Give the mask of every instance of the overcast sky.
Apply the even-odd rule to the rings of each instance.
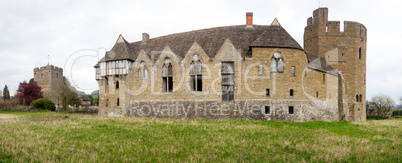
[[[93,67],[97,62],[97,49],[103,49],[110,50],[121,33],[128,42],[140,41],[144,32],[150,34],[150,38],[175,33],[220,26],[246,24],[245,12],[254,12],[254,24],[269,25],[276,17],[287,31],[303,46],[303,36],[306,19],[311,16],[313,11],[320,6],[329,8],[329,20],[347,20],[360,22],[365,25],[368,30],[367,49],[367,100],[380,92],[389,95],[396,100],[402,96],[402,51],[400,47],[402,43],[402,22],[400,18],[402,14],[402,1],[396,0],[383,0],[379,1],[357,0],[301,0],[246,0],[232,1],[206,0],[194,1],[196,0],[126,1],[115,0],[111,1],[57,0],[32,0],[28,1],[14,0],[0,0],[0,85],[1,91],[6,83],[13,95],[20,82],[33,78],[33,68],[47,65],[50,54],[50,64],[64,68],[64,72],[75,86],[90,93],[92,89],[97,89],[97,84],[94,78],[94,71]]]

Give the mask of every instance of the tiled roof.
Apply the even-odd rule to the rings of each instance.
[[[150,39],[144,43],[141,41],[129,43],[124,40],[123,42],[116,43],[114,47],[108,52],[103,60],[107,61],[123,59],[135,60],[142,49],[152,59],[151,55],[156,55],[153,57],[157,58],[162,50],[168,45],[175,54],[182,58],[183,58],[194,42],[197,42],[203,49],[209,57],[213,58],[222,46],[226,39],[229,39],[235,47],[241,51],[241,54],[244,58],[249,53],[250,47],[254,46],[263,47],[271,47],[290,48],[303,50],[299,44],[291,37],[283,27],[279,26],[255,25],[251,28],[247,28],[246,25],[239,25],[235,26],[229,26],[212,28],[192,31],[163,36]]]

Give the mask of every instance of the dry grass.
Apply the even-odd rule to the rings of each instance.
[[[0,114],[0,119],[11,119],[19,117],[17,115],[9,114]]]
[[[401,162],[401,154],[402,120],[384,120],[360,122],[315,122],[301,123],[266,121],[232,120],[188,120],[109,117],[43,112],[26,113],[6,112],[0,115],[0,162],[5,158],[20,162],[208,162],[265,162],[269,161],[276,162],[361,162],[365,161],[374,162]]]

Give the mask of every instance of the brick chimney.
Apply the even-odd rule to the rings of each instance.
[[[148,42],[149,39],[149,34],[145,33],[142,33],[142,43],[145,44],[147,40]]]
[[[247,27],[252,27],[253,23],[253,12],[246,12],[246,23]]]

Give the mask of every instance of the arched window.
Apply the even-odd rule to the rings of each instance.
[[[271,60],[271,72],[277,72],[277,66],[276,61],[273,57]]]
[[[139,68],[138,73],[138,78],[141,79],[142,79],[142,72],[141,68]]]
[[[277,53],[276,51],[271,59],[271,72],[275,73],[276,72],[283,73],[284,71],[284,63],[283,59],[281,55],[281,52],[277,51]]]
[[[141,61],[140,66],[138,73],[139,79],[143,79],[141,78],[145,79],[148,78],[148,72],[146,67],[145,66],[145,62],[143,61]]]
[[[148,78],[148,72],[146,67],[144,67],[144,77],[145,79]]]
[[[359,96],[360,95],[356,94],[356,102],[359,102]]]
[[[279,59],[278,64],[278,72],[283,72],[284,70],[284,64],[282,59]]]
[[[202,91],[202,63],[197,54],[193,56],[193,61],[191,62],[190,69],[190,73],[191,87],[191,91]]]
[[[116,89],[119,89],[119,81],[116,81]]]
[[[171,63],[169,58],[166,58],[163,65],[162,70],[162,76],[163,86],[162,84],[163,90],[161,91],[166,92],[173,92],[173,71]]]

